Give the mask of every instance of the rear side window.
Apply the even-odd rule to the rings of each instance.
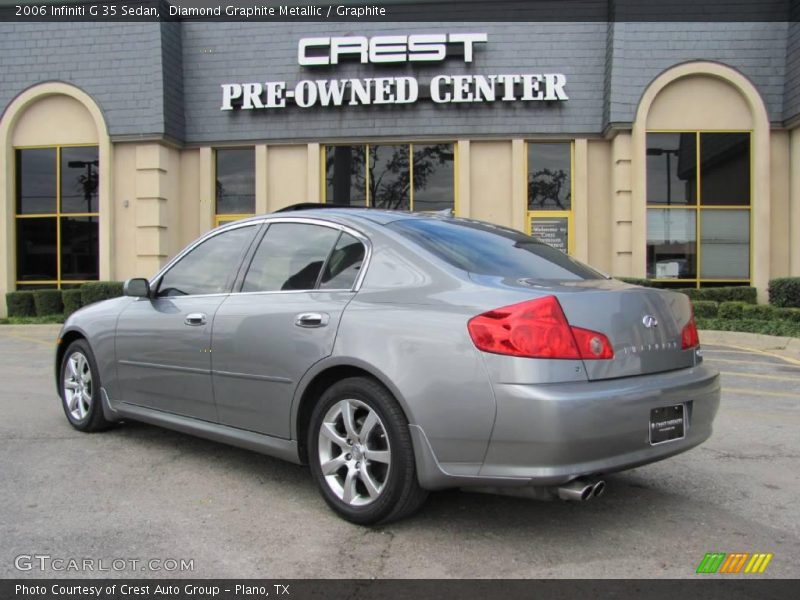
[[[348,289],[352,288],[357,278],[364,259],[364,245],[355,237],[343,232],[340,237],[326,265],[320,284],[320,289]]]
[[[291,223],[275,223],[269,227],[256,252],[244,281],[242,292],[305,290],[315,289],[321,271],[339,236],[339,231],[333,228],[309,224]]]
[[[521,278],[567,280],[605,279],[601,274],[578,262],[562,252],[543,243],[535,238],[510,229],[488,224],[466,221],[432,219],[405,219],[392,222],[386,226],[402,234],[439,258],[458,268],[475,274],[517,279]]]

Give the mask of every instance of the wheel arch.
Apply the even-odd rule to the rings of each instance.
[[[68,347],[75,341],[81,339],[87,342],[91,350],[91,344],[89,344],[88,337],[83,331],[75,328],[65,331],[60,334],[56,350],[55,371],[56,384],[60,396],[60,373],[62,361]]]
[[[404,398],[397,388],[386,375],[367,363],[358,359],[349,358],[337,358],[318,363],[303,377],[295,395],[291,415],[291,438],[297,440],[299,458],[306,465],[308,461],[307,452],[306,433],[314,407],[319,399],[326,389],[338,381],[351,377],[368,377],[375,380],[386,388],[397,401],[409,424],[413,423],[412,417]]]

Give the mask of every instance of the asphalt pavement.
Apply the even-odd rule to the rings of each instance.
[[[68,426],[55,391],[52,362],[56,327],[0,327],[0,578],[49,577],[411,578],[692,577],[706,552],[766,552],[774,555],[764,574],[741,577],[800,577],[800,360],[724,345],[705,346],[706,362],[722,372],[723,397],[713,437],[701,447],[662,462],[607,477],[607,494],[587,503],[544,502],[456,491],[432,494],[422,511],[407,520],[372,530],[341,521],[325,506],[305,468],[246,451],[143,424],[128,423],[101,434],[82,434]],[[70,558],[94,569],[73,570]]]

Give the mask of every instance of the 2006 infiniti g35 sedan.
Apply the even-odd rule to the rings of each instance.
[[[495,225],[440,215],[298,205],[296,209],[240,221],[214,230],[189,246],[149,282],[143,278],[126,281],[125,296],[85,307],[68,318],[60,334],[56,361],[57,385],[67,419],[78,430],[92,432],[131,418],[251,449],[299,463],[308,463],[325,500],[342,517],[362,525],[402,518],[421,505],[429,490],[457,487],[584,501],[603,492],[602,475],[667,458],[700,444],[710,436],[720,397],[718,374],[703,365],[691,304],[684,294],[634,286],[607,277],[527,235]]]

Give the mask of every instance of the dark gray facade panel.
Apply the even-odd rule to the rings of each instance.
[[[788,120],[800,115],[800,22],[795,21],[789,24],[786,58],[787,62],[786,68],[785,101],[784,119]],[[800,13],[795,17],[800,20]]]
[[[671,66],[693,60],[700,60],[721,62],[740,71],[754,84],[761,94],[771,121],[782,122],[784,117],[784,83],[786,75],[786,51],[788,22],[764,23],[630,23],[616,22],[614,26],[613,53],[608,113],[610,122],[632,123],[642,94],[651,81]]]
[[[606,48],[607,23],[481,23],[431,23],[351,24],[285,23],[269,24],[186,22],[183,26],[184,91],[186,99],[186,142],[201,143],[225,140],[293,139],[396,138],[424,135],[448,138],[477,135],[569,134],[601,131]],[[561,72],[567,76],[569,101],[547,105],[541,102],[497,102],[485,105],[438,105],[423,99],[416,104],[398,107],[358,106],[267,109],[247,111],[221,111],[221,83],[283,81],[292,86],[302,79],[339,79],[384,76],[416,76],[421,85],[437,74],[516,74]],[[455,58],[423,67],[345,64],[329,67],[305,68],[297,64],[298,39],[305,37],[356,34],[363,36],[445,32],[487,32],[488,43],[480,45],[470,66]]]
[[[774,123],[781,123],[800,114],[800,23],[721,23],[575,22],[559,23],[409,23],[212,22],[191,20],[178,23],[0,23],[0,107],[5,107],[17,94],[37,83],[56,79],[76,85],[92,96],[103,110],[111,135],[122,138],[163,136],[192,144],[306,140],[395,139],[424,136],[443,139],[459,137],[600,134],[609,123],[631,123],[643,92],[653,79],[672,66],[691,60],[715,60],[739,70],[755,84]],[[566,74],[568,102],[506,102],[438,105],[426,99],[404,106],[353,106],[221,111],[221,83],[284,81],[291,87],[302,79],[340,79],[385,76],[415,76],[424,90],[434,75],[553,73]],[[298,65],[297,50],[300,38],[318,36],[406,34],[412,33],[486,32],[489,43],[477,45],[473,63],[467,65],[457,57],[428,65],[363,65],[352,62],[330,67],[309,68]]]
[[[0,105],[4,108],[21,92],[36,84],[48,81],[61,81],[73,84],[92,96],[102,109],[111,135],[164,134],[164,104],[161,71],[161,29],[159,23],[91,23],[85,22],[43,23],[0,23]]]
[[[183,140],[185,135],[182,50],[182,36],[181,25],[176,22],[163,22],[161,26],[162,65],[164,108],[164,129],[167,136],[177,140]]]

